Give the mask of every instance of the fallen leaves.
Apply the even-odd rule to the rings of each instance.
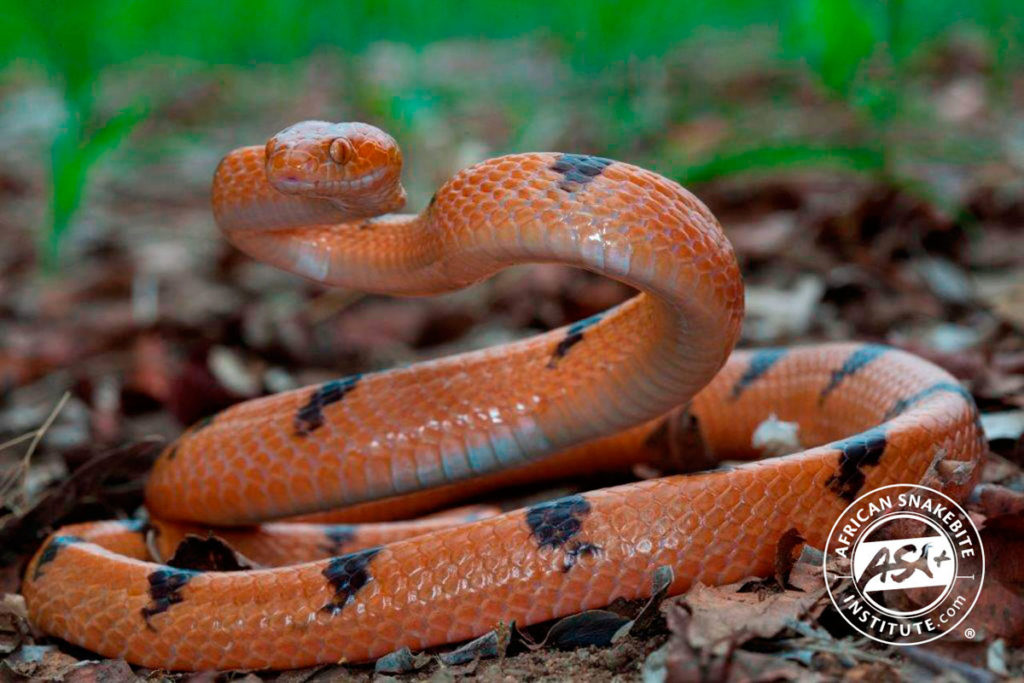
[[[134,683],[140,679],[124,660],[81,661],[70,655],[63,653],[52,645],[25,645],[16,652],[5,658],[0,666],[17,679],[27,679],[31,681],[58,681],[72,683]],[[12,680],[7,676],[3,676],[4,671],[0,668],[0,680]]]
[[[986,576],[981,595],[964,625],[974,628],[980,641],[987,642],[1003,639],[1012,644],[1024,644],[1024,515],[1018,511],[986,519],[981,533],[986,555]]]
[[[136,683],[139,679],[125,660],[103,660],[101,661],[88,661],[80,662],[66,674],[63,680],[67,683]]]
[[[35,548],[55,526],[86,497],[96,493],[108,478],[119,475],[136,475],[147,470],[160,444],[161,439],[149,439],[97,455],[78,468],[58,486],[48,491],[18,514],[10,514],[0,521],[0,568],[17,569],[17,563]]]
[[[815,658],[823,652],[836,659],[831,670],[838,671],[867,661],[888,663],[885,658],[863,650],[863,646],[853,641],[839,641],[816,624],[830,605],[821,567],[821,554],[806,548],[800,553],[804,541],[794,528],[779,537],[774,576],[767,579],[753,579],[714,588],[699,583],[685,594],[666,602],[663,608],[671,636],[667,643],[648,657],[644,665],[644,678],[648,681],[696,680],[701,681],[794,680],[809,676],[809,668],[830,669]]]
[[[28,620],[27,608],[23,597],[17,594],[6,593],[0,601],[0,655],[6,655],[15,651],[24,643],[29,642],[32,630]]]
[[[540,654],[545,652],[574,650],[590,647],[604,648],[615,646],[610,652],[607,662],[614,667],[618,654],[629,648],[629,639],[648,637],[663,630],[661,605],[674,577],[670,567],[659,567],[652,576],[651,597],[641,606],[620,604],[621,610],[599,609],[589,610],[557,620],[551,626],[541,625],[532,627],[525,632],[519,630],[515,624],[500,624],[493,630],[454,649],[440,652],[434,656],[424,653],[414,653],[408,648],[402,648],[378,659],[373,670],[378,673],[409,673],[423,669],[435,660],[444,672],[453,667],[475,666],[480,660],[496,658],[501,659],[510,654],[531,652]],[[543,632],[543,637],[537,641],[533,636]],[[635,614],[632,618],[625,614]]]
[[[80,663],[75,657],[61,652],[55,645],[25,645],[4,659],[2,666],[6,668],[11,674],[35,681],[64,681]]]
[[[991,310],[994,314],[1007,323],[1016,327],[1019,332],[1024,332],[1024,269],[1017,269],[997,276],[991,276],[982,280],[979,287],[979,297]]]
[[[254,569],[257,565],[233,549],[223,540],[215,535],[201,536],[194,534],[187,534],[183,540],[179,543],[173,555],[166,561],[167,566],[198,571],[238,571]]]
[[[816,618],[828,603],[820,565],[803,562],[795,565],[787,583],[791,587],[771,591],[751,589],[752,582],[748,581],[719,587],[709,587],[699,583],[678,601],[691,616],[685,634],[688,644],[698,648],[710,648],[720,655],[733,640],[742,643],[754,638],[770,639],[789,627],[790,623],[807,617]],[[788,558],[790,549],[780,547],[780,556]],[[782,542],[788,546],[794,539],[788,538]],[[783,571],[785,562],[781,561]]]

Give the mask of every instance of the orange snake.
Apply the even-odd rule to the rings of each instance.
[[[139,523],[101,522],[65,527],[49,538],[28,566],[23,588],[32,621],[46,632],[107,656],[167,669],[291,668],[326,662],[371,660],[403,646],[418,649],[466,640],[514,619],[520,626],[649,594],[653,570],[666,564],[674,569],[673,594],[700,582],[720,584],[771,572],[777,540],[789,527],[820,548],[833,521],[857,494],[894,482],[925,482],[961,500],[976,479],[984,444],[971,397],[943,370],[895,348],[849,343],[732,353],[743,314],[743,286],[732,248],[709,209],[676,182],[629,164],[586,155],[535,153],[489,159],[452,177],[419,215],[390,214],[404,206],[399,147],[389,135],[367,124],[307,122],[283,130],[263,147],[245,147],[227,154],[214,175],[213,210],[227,239],[251,256],[321,283],[399,295],[430,295],[462,288],[515,263],[557,262],[598,272],[634,286],[643,293],[603,314],[525,341],[246,401],[192,427],[156,459],[145,498],[164,552],[193,524],[243,525],[340,506],[341,511],[305,520],[363,522],[411,516],[511,483],[617,468],[654,457],[671,445],[674,422],[687,404],[711,453],[718,458],[750,461],[710,472],[653,479],[581,494],[458,525],[458,518],[348,526],[270,524],[222,534],[235,540],[264,565],[287,564],[289,528],[306,540],[297,565],[231,572],[199,572],[150,562]],[[799,424],[802,452],[759,461],[751,434],[770,415]]]

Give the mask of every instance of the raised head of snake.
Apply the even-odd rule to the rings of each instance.
[[[286,128],[270,138],[265,147],[265,168],[267,180],[273,188],[282,193],[329,200],[337,208],[353,218],[378,215],[395,211],[404,206],[406,195],[401,183],[402,155],[398,144],[390,135],[371,125],[355,122],[336,123],[321,121],[305,121]]]

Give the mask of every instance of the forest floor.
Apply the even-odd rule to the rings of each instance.
[[[517,63],[524,82],[461,84],[479,90],[473,108],[433,101],[427,114],[395,113],[380,83],[364,80],[358,105],[348,106],[348,73],[326,58],[297,69],[179,76],[175,65],[148,65],[111,75],[111,97],[160,81],[168,87],[128,146],[99,167],[57,270],[45,273],[35,256],[47,210],[44,133],[56,118],[54,92],[31,71],[7,80],[0,89],[0,198],[4,205],[0,264],[0,441],[10,440],[0,453],[0,591],[0,680],[232,680],[257,674],[168,675],[99,659],[33,631],[17,589],[24,564],[50,531],[64,522],[138,515],[142,480],[154,451],[147,439],[171,440],[186,426],[238,401],[346,375],[503,343],[594,314],[632,295],[627,287],[584,272],[544,265],[512,269],[462,292],[426,300],[394,299],[322,288],[249,260],[220,238],[209,211],[209,181],[218,158],[240,144],[257,144],[290,122],[313,118],[378,120],[386,108],[403,129],[395,133],[406,150],[412,210],[418,210],[450,173],[492,153],[546,148],[605,153],[670,173],[662,148],[603,143],[600,120],[566,118],[558,95],[531,113],[538,123],[513,139],[504,120],[486,104],[491,86],[515,90],[558,77],[549,63]],[[838,619],[807,549],[791,570],[798,591],[738,593],[738,586],[699,589],[649,606],[626,633],[621,627],[644,607],[623,604],[556,625],[498,631],[468,662],[432,657],[390,658],[390,667],[329,667],[257,677],[289,682],[396,677],[402,680],[630,680],[634,679],[783,680],[826,678],[986,681],[1024,672],[1024,441],[1024,175],[1016,161],[1004,158],[978,164],[934,164],[922,172],[934,182],[924,191],[895,172],[864,174],[815,168],[717,177],[691,186],[721,220],[738,254],[748,290],[742,347],[854,339],[883,342],[919,354],[952,372],[976,398],[992,452],[983,474],[991,496],[969,502],[990,556],[986,592],[969,621],[977,635],[952,634],[925,647],[896,649],[859,638]],[[928,84],[937,107],[953,123],[1001,122],[968,65]],[[691,151],[755,125],[705,115],[662,132]],[[362,66],[400,91],[404,79],[437,79],[386,51]],[[456,50],[437,59],[452,82],[511,58]],[[829,103],[804,98],[758,116],[812,122]],[[758,84],[735,75],[732,96]],[[822,125],[849,126],[839,115]]]

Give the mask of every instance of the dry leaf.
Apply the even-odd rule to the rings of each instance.
[[[739,592],[746,582],[711,588],[700,583],[682,597],[681,601],[690,611],[693,617],[686,635],[694,647],[703,648],[712,647],[720,654],[731,640],[742,642],[755,637],[772,638],[785,629],[789,623],[800,619],[822,604],[826,591],[820,566],[797,564],[789,579],[798,590],[788,590],[768,595],[751,592]]]

